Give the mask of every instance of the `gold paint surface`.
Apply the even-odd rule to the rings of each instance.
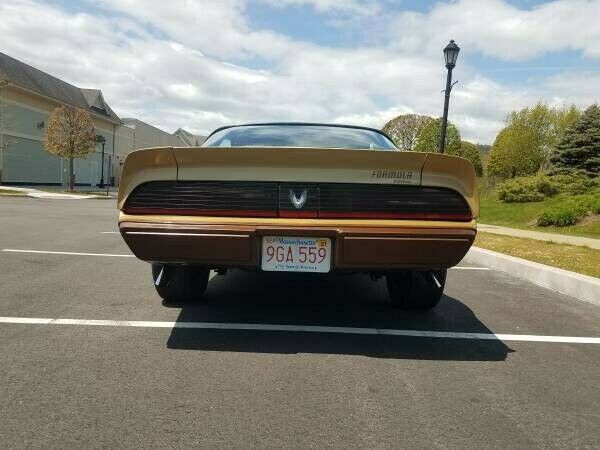
[[[465,198],[471,209],[474,218],[479,218],[479,201],[476,183],[476,175],[475,170],[471,162],[464,158],[448,155],[436,153],[428,153],[422,171],[422,186],[440,187],[444,187],[452,189],[458,192]]]
[[[123,167],[119,189],[117,205],[119,209],[122,209],[128,195],[138,186],[143,183],[153,181],[172,181],[177,179],[177,164],[170,146],[165,148],[148,149],[135,151],[128,154]]]
[[[169,215],[133,215],[120,212],[119,217],[119,223],[124,222],[160,223],[206,225],[232,225],[253,226],[308,227],[312,226],[317,227],[321,226],[338,227],[370,227],[393,228],[416,228],[449,229],[476,230],[477,224],[475,220],[467,222],[419,220],[345,219],[308,219],[286,218],[258,218],[236,217],[191,216]]]
[[[129,154],[125,162],[119,191],[118,206],[121,210],[128,195],[140,184],[151,181],[200,180],[244,181],[325,182],[403,185],[403,184],[450,188],[461,194],[469,205],[476,219],[479,214],[479,200],[477,195],[475,171],[471,163],[463,158],[433,153],[362,150],[305,148],[245,147],[212,147],[179,148],[166,147],[136,151]],[[280,219],[189,217],[183,216],[184,223],[250,223],[289,224],[310,225],[335,225],[341,223],[359,226],[413,226],[475,228],[474,222],[413,221],[407,220],[366,220]],[[180,223],[182,216],[134,216],[131,220],[147,219]],[[381,176],[390,172],[392,177]],[[401,174],[394,179],[394,173]]]

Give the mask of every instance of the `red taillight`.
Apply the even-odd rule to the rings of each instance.
[[[279,217],[284,218],[318,218],[318,212],[316,211],[295,211],[287,210],[285,211],[280,211],[279,213]]]
[[[197,209],[155,208],[151,208],[125,207],[124,212],[128,214],[166,215],[178,215],[201,216],[237,217],[258,217],[273,218],[278,217],[277,211],[242,210],[231,210]]]
[[[169,215],[232,217],[290,218],[351,219],[369,219],[374,220],[378,219],[389,220],[436,220],[459,221],[471,221],[473,217],[469,214],[455,213],[457,214],[419,213],[398,213],[376,212],[339,212],[323,211],[319,212],[315,211],[279,211],[239,210],[218,210],[196,209],[134,208],[125,208],[124,212],[128,214]]]
[[[134,214],[177,215],[231,217],[281,218],[300,219],[350,219],[427,220],[472,221],[472,213],[467,202],[458,192],[444,188],[413,186],[325,183],[301,183],[209,181],[159,181],[145,183],[137,187],[129,196],[124,207],[124,212]]]
[[[438,220],[461,221],[470,221],[472,218],[470,214],[456,213],[457,214],[447,213],[440,214],[438,213],[428,213],[424,212],[412,213],[398,213],[376,212],[333,212],[321,211],[318,216],[319,218],[326,219],[350,219],[354,218],[359,219],[377,219],[400,220]]]

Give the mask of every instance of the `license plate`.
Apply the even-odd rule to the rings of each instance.
[[[327,238],[297,237],[273,236],[265,236],[262,240],[262,255],[261,264],[262,270],[267,271],[308,272],[319,272],[324,273],[330,271],[331,247],[331,239]]]

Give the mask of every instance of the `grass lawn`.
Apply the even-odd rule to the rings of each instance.
[[[474,245],[483,248],[540,263],[600,278],[600,250],[593,249],[586,247],[574,246],[541,241],[493,234],[492,233],[478,232]]]
[[[560,205],[568,196],[562,194],[545,200],[540,202],[520,203],[506,203],[499,201],[494,193],[490,193],[481,197],[480,202],[481,209],[480,216],[481,223],[546,232],[576,235],[585,237],[600,238],[600,217],[589,217],[574,226],[562,227],[548,226],[550,227],[538,227],[535,222],[542,211],[550,207]]]

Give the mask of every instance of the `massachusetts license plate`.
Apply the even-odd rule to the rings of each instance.
[[[297,237],[275,236],[265,236],[262,240],[262,270],[268,271],[311,272],[329,272],[331,263],[331,239],[327,238]]]

